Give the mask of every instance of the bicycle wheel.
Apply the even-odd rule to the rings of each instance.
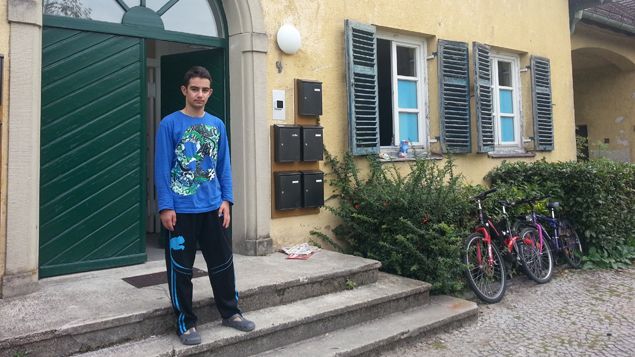
[[[488,245],[481,234],[474,233],[467,237],[465,248],[464,262],[466,265],[466,275],[469,286],[480,299],[488,303],[495,303],[500,301],[504,294],[506,287],[505,281],[506,277],[505,269],[498,249],[492,244]],[[491,258],[489,255],[488,247],[491,247]]]
[[[538,231],[533,227],[524,229],[520,232],[518,241],[516,242],[520,256],[521,263],[527,275],[533,280],[540,284],[548,282],[552,278],[553,272],[553,259],[551,250],[548,242],[543,239],[541,246]]]
[[[581,244],[579,238],[572,225],[566,220],[561,220],[559,230],[560,239],[562,240],[563,244],[562,252],[567,262],[571,267],[576,269],[581,267],[583,253]]]

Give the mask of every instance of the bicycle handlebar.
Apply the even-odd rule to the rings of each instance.
[[[532,204],[532,205],[537,202],[545,199],[550,198],[550,196],[544,195],[542,196],[536,196],[523,199],[520,200],[514,203],[517,205],[522,204]]]
[[[492,188],[492,189],[482,192],[472,198],[472,200],[482,200],[492,193],[496,192],[497,190],[496,188]]]

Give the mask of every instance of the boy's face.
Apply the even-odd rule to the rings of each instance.
[[[195,109],[203,109],[212,93],[211,84],[210,80],[204,78],[194,77],[191,78],[187,87],[181,85],[181,91],[185,97],[187,106],[191,107]]]

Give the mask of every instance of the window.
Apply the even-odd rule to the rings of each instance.
[[[402,139],[426,148],[428,144],[426,56],[426,42],[422,39],[386,33],[377,34],[376,26],[345,20],[345,31],[349,132],[349,146],[353,155],[377,154],[383,149],[395,148]],[[469,50],[468,43],[439,39],[437,49],[440,142],[443,152],[472,153],[472,107],[471,96],[473,92],[477,124],[477,152],[517,156],[524,149],[522,104],[520,88],[520,61],[518,55],[493,53],[487,44],[473,43],[474,81],[470,82]],[[534,149],[538,151],[552,151],[554,146],[550,61],[546,58],[532,56],[530,67]]]
[[[425,40],[389,34],[379,33],[377,41],[378,98],[380,146],[385,147],[395,147],[405,140],[413,145],[426,146],[425,98],[427,97],[425,91]]]
[[[478,139],[478,152],[485,153],[499,152],[503,154],[507,151],[513,154],[523,150],[523,137],[524,127],[530,128],[529,123],[523,123],[522,107],[519,59],[518,55],[494,53],[488,45],[474,42],[473,46],[474,66],[474,89],[477,119]],[[531,56],[531,63],[529,67],[531,74],[531,89],[534,151],[553,151],[553,126],[551,92],[551,84],[550,61],[546,58]]]
[[[43,11],[44,15],[50,15],[132,25],[141,25],[147,27],[156,27],[164,30],[213,37],[224,37],[220,23],[220,11],[216,2],[209,0],[148,0],[144,1],[136,0],[43,0]]]
[[[491,54],[491,63],[493,102],[493,112],[495,132],[495,147],[497,151],[508,149],[520,149],[522,141],[521,126],[521,109],[519,71],[519,59],[516,55]]]
[[[345,20],[345,30],[349,129],[349,143],[351,152],[356,155],[378,154],[381,147],[390,154],[396,150],[401,140],[407,140],[412,144],[422,147],[427,147],[427,130],[426,115],[427,111],[426,75],[426,45],[425,40],[402,35],[386,33],[377,38],[375,26],[355,22],[350,20]]]

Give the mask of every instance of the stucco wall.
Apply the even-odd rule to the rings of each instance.
[[[2,88],[2,96],[0,99],[0,284],[2,284],[2,277],[5,271],[6,245],[6,193],[7,171],[7,133],[8,103],[8,73],[9,60],[8,56],[9,42],[9,24],[7,20],[7,3],[3,1],[0,4],[0,54],[4,56],[4,63],[2,76],[3,80],[0,84]],[[3,288],[0,285],[0,294]]]
[[[583,24],[577,27],[572,39],[572,48],[574,55],[574,66],[578,63],[574,70],[575,117],[576,125],[587,125],[590,158],[605,157],[620,161],[635,162],[635,38],[594,26]]]
[[[491,1],[483,0],[467,1],[397,0],[387,1],[365,0],[348,1],[334,0],[313,1],[307,0],[262,0],[266,31],[269,38],[268,65],[268,103],[271,103],[271,89],[286,89],[287,109],[287,123],[293,123],[293,79],[297,78],[323,81],[323,114],[320,122],[324,129],[325,146],[332,153],[340,154],[347,150],[347,134],[348,130],[344,51],[344,22],[346,18],[392,30],[398,30],[427,38],[428,53],[436,52],[437,39],[454,40],[468,42],[471,50],[473,40],[520,54],[521,67],[528,64],[530,55],[544,56],[551,60],[555,140],[555,151],[526,160],[535,160],[545,156],[551,161],[575,159],[575,150],[568,8],[566,0],[543,0],[527,1],[507,0]],[[273,219],[271,227],[271,235],[277,245],[308,241],[310,229],[332,226],[336,222],[330,214],[323,211],[318,216]],[[492,159],[483,154],[459,155],[456,161],[459,169],[472,182],[479,182],[490,169],[501,163],[502,159]],[[429,137],[439,136],[438,82],[436,76],[437,59],[427,61],[430,122]],[[278,29],[283,23],[293,23],[302,34],[302,48],[297,54],[290,56],[281,52],[276,45],[275,36]],[[521,76],[523,103],[523,115],[525,119],[525,137],[532,136],[530,77],[529,72],[522,72]],[[270,106],[264,115],[273,124],[271,111]],[[276,65],[277,60],[282,64],[282,72],[278,72]],[[476,142],[476,131],[474,126],[472,142]],[[322,164],[320,169],[329,172]]]
[[[635,72],[625,73],[613,67],[606,67],[574,75],[574,82],[576,109],[576,124],[587,125],[589,144],[589,153],[591,158],[606,157],[618,161],[635,162]],[[609,141],[605,145],[605,140]]]

